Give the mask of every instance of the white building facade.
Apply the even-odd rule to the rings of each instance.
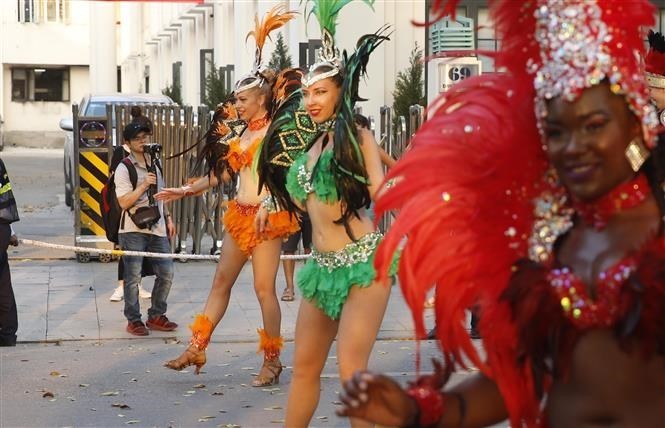
[[[294,66],[306,66],[314,61],[316,48],[320,45],[320,31],[314,17],[306,24],[305,11],[306,1],[297,0],[192,0],[179,2],[171,0],[134,1],[90,0],[0,0],[0,115],[4,122],[5,144],[48,146],[62,143],[62,134],[58,127],[59,119],[71,116],[71,103],[77,103],[86,93],[160,93],[167,87],[179,86],[183,104],[196,106],[202,104],[206,93],[205,80],[212,67],[224,73],[229,85],[252,68],[255,42],[244,37],[254,27],[254,15],[261,17],[277,3],[301,14],[278,31],[283,34]],[[409,56],[416,43],[427,55],[432,53],[432,40],[427,30],[411,23],[425,21],[428,0],[376,0],[373,9],[358,0],[345,7],[340,14],[337,45],[342,49],[352,49],[360,36],[372,32],[387,24],[391,26],[391,40],[381,45],[371,57],[368,68],[369,80],[361,82],[360,95],[370,100],[359,104],[364,114],[378,117],[380,106],[392,104],[396,74],[409,66]],[[473,48],[495,50],[501,42],[496,39],[488,13],[487,0],[460,0],[458,15],[469,20],[473,29]],[[656,30],[663,31],[665,26],[665,0],[652,0],[658,7]],[[482,72],[494,72],[491,59],[482,58]],[[264,53],[264,62],[268,62],[275,45],[268,40]]]
[[[89,88],[90,45],[89,40],[89,12],[87,2],[73,2],[69,0],[0,0],[0,115],[3,121],[5,144],[48,146],[61,144],[62,136],[58,123],[62,117],[71,116],[71,103],[78,100]]]
[[[229,81],[235,80],[252,69],[255,45],[252,38],[245,42],[245,35],[253,29],[255,13],[262,18],[266,11],[278,3],[289,9],[301,12],[298,16],[272,35],[273,42],[281,30],[294,66],[309,65],[314,58],[314,51],[320,42],[320,30],[314,17],[307,24],[305,18],[305,4],[298,0],[208,0],[201,4],[139,3],[119,2],[119,44],[118,59],[121,71],[122,91],[158,93],[175,84],[180,86],[183,104],[201,105],[205,94],[205,79],[213,65],[218,69],[227,70]],[[371,57],[368,69],[369,80],[361,83],[360,94],[370,100],[359,104],[365,114],[378,115],[380,106],[392,103],[392,93],[397,73],[409,66],[409,54],[417,42],[421,49],[425,46],[425,30],[412,26],[411,21],[423,21],[425,14],[425,0],[407,1],[377,0],[373,10],[362,1],[352,2],[340,13],[337,44],[340,48],[353,49],[359,37],[367,33],[374,32],[387,23],[392,29],[391,40],[379,47]],[[265,46],[263,55],[266,65],[275,46],[269,41]]]

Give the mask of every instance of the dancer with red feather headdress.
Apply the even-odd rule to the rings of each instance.
[[[430,108],[434,112],[415,137],[411,149],[386,178],[396,179],[377,204],[377,211],[399,210],[399,215],[376,254],[377,269],[384,278],[396,249],[401,248],[400,279],[405,299],[413,311],[417,335],[424,335],[423,306],[427,292],[435,286],[437,335],[445,360],[445,370],[438,365],[436,374],[419,379],[406,391],[385,376],[363,372],[346,383],[340,413],[392,426],[485,426],[509,418],[512,426],[663,426],[665,391],[665,196],[665,154],[657,136],[658,122],[648,93],[643,65],[643,31],[653,24],[654,9],[647,0],[540,0],[524,2],[490,1],[490,10],[502,48],[495,55],[496,67],[506,72],[470,78],[449,90]],[[464,326],[467,308],[478,303],[484,356],[474,346]],[[450,372],[474,364],[482,373],[454,387],[440,391]],[[457,2],[434,1],[434,13],[440,16],[455,10]]]

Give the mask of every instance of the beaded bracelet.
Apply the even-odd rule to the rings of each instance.
[[[277,208],[276,204],[272,196],[268,195],[261,200],[261,206],[266,209],[269,213],[274,213],[278,211]]]
[[[407,389],[407,394],[416,401],[418,411],[416,419],[410,427],[423,427],[436,426],[443,416],[445,409],[445,398],[441,391],[428,386],[414,385]]]

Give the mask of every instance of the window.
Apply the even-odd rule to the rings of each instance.
[[[321,40],[317,39],[311,39],[307,42],[301,42],[299,45],[299,64],[300,68],[306,70],[313,64],[317,61],[319,52],[322,48],[322,44]]]
[[[499,41],[496,36],[493,23],[489,14],[489,10],[483,6],[478,9],[478,18],[477,47],[479,50],[490,51],[497,51],[499,48]],[[482,68],[483,73],[495,71],[494,64],[494,60],[485,56],[481,56]]]
[[[31,22],[35,22],[35,4],[34,0],[17,0],[18,22],[28,23]]]
[[[31,22],[35,23],[40,22],[49,22],[68,23],[70,15],[71,0],[17,0],[18,9],[18,21],[26,23]]]
[[[12,68],[12,101],[22,102],[33,101],[39,101],[56,102],[69,101],[69,68]]]
[[[207,80],[211,73],[214,66],[213,57],[213,49],[201,49],[200,52],[200,102],[204,103],[206,98],[208,94],[207,85]]]

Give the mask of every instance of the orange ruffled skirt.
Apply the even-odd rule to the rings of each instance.
[[[232,237],[243,253],[250,256],[254,248],[262,242],[278,238],[284,238],[298,231],[299,225],[296,217],[291,215],[286,211],[282,211],[270,214],[268,218],[268,225],[265,232],[261,236],[257,236],[254,223],[256,214],[260,205],[250,205],[242,204],[233,200],[230,201],[226,212],[223,218],[223,224],[226,232]]]

